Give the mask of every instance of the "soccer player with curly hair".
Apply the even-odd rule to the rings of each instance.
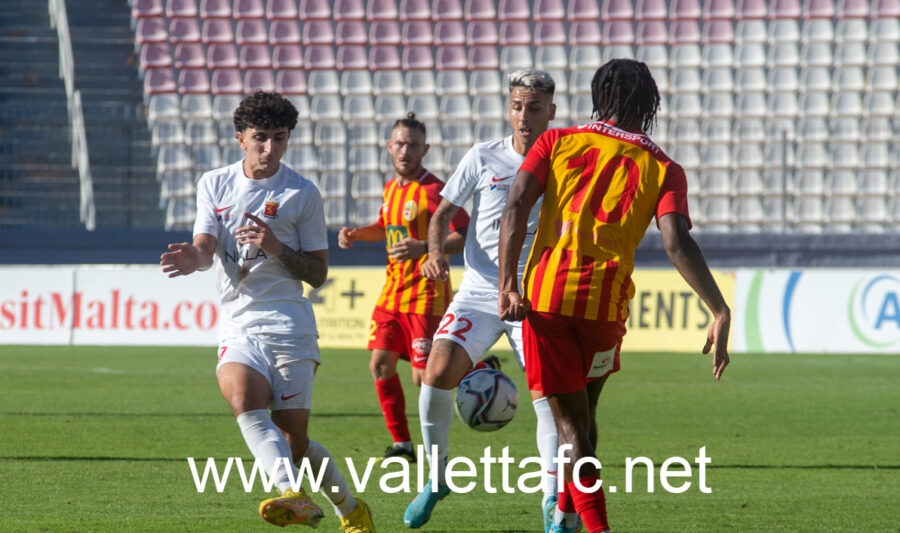
[[[270,473],[281,495],[264,500],[258,508],[262,518],[275,525],[301,524],[316,527],[324,514],[301,487],[295,492],[290,484],[300,476],[294,462],[307,461],[315,473],[324,467],[323,486],[346,533],[371,533],[375,531],[367,504],[352,495],[326,448],[308,437],[312,384],[320,361],[316,325],[311,303],[303,294],[302,280],[317,288],[326,281],[328,266],[328,245],[322,198],[316,186],[280,162],[299,112],[279,93],[259,91],[243,99],[234,113],[235,137],[246,155],[241,161],[203,174],[197,185],[197,208],[193,243],[173,243],[161,257],[162,269],[173,278],[214,267],[217,287],[221,297],[217,378],[220,390],[232,410],[249,449]]]

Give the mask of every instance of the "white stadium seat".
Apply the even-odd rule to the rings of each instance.
[[[898,67],[900,63],[900,21],[894,1],[830,0],[605,0],[411,1],[343,2],[271,0],[186,2],[133,9],[148,121],[168,224],[190,224],[184,198],[194,193],[188,175],[244,156],[235,142],[232,114],[248,88],[273,86],[288,96],[301,114],[284,162],[322,184],[329,224],[368,223],[377,214],[383,178],[394,171],[384,147],[394,122],[412,110],[427,124],[431,149],[425,163],[440,174],[450,173],[471,144],[508,135],[506,72],[531,66],[550,71],[556,82],[557,116],[552,128],[590,121],[593,108],[590,86],[595,70],[613,57],[634,57],[648,64],[660,90],[660,107],[652,138],[688,170],[694,219],[700,231],[780,231],[782,207],[789,213],[792,231],[882,231],[900,228],[900,216],[891,211],[900,195]],[[782,198],[782,179],[790,197]]]

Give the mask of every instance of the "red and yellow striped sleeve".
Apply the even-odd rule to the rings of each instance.
[[[550,167],[552,152],[560,136],[566,130],[556,129],[550,129],[541,134],[527,154],[526,158],[519,170],[524,170],[534,175],[540,183],[542,190],[546,187],[547,180]]]

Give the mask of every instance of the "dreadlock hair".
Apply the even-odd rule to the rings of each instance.
[[[642,131],[649,132],[654,125],[660,101],[660,96],[654,79],[645,63],[630,59],[612,59],[596,71],[591,84],[593,107],[592,117],[602,121],[608,120],[615,116],[619,123],[640,122]]]
[[[414,112],[410,111],[405,118],[399,119],[394,122],[393,129],[401,126],[412,130],[417,130],[421,131],[425,136],[426,132],[426,127],[424,123],[416,119],[416,116]]]
[[[242,132],[249,128],[255,128],[265,130],[285,127],[290,131],[296,126],[299,113],[292,103],[278,92],[258,90],[243,99],[233,114],[233,120],[236,131]]]

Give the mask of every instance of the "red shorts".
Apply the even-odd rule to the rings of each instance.
[[[620,366],[619,357],[621,342],[626,330],[624,322],[609,322],[570,317],[557,314],[529,311],[523,326],[523,343],[527,381],[530,390],[541,391],[544,395],[572,393],[582,389],[590,382],[619,370]]]
[[[400,353],[401,358],[409,361],[414,368],[425,368],[432,344],[432,339],[440,323],[442,317],[389,311],[376,307],[371,318],[368,350],[379,349]]]

